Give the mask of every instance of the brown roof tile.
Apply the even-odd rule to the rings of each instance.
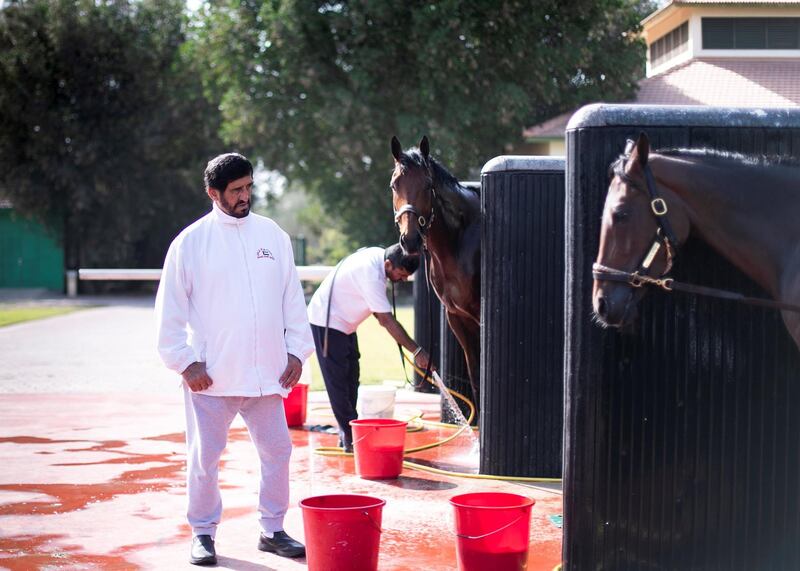
[[[673,0],[671,4],[691,5],[694,4],[711,4],[734,5],[762,5],[766,4],[779,6],[800,4],[800,0]]]
[[[800,107],[800,59],[742,59],[708,58],[690,60],[684,64],[640,81],[638,95],[629,103],[670,105],[700,105],[734,107]],[[524,130],[524,138],[562,138],[571,113],[566,113]]]
[[[695,59],[661,74],[641,80],[635,103],[648,104],[675,104],[743,107],[787,107],[800,106],[800,59]]]
[[[574,110],[549,119],[542,123],[528,128],[523,131],[523,136],[526,140],[541,138],[558,138],[563,137],[568,122],[575,110]]]

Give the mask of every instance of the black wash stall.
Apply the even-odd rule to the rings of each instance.
[[[562,472],[563,396],[564,232],[565,185],[563,157],[501,156],[489,161],[482,170],[481,208],[482,213],[481,306],[481,372],[480,471],[487,474],[520,476],[560,477]]]
[[[435,293],[426,281],[425,276],[425,269],[421,266],[414,275],[413,289],[414,305],[414,340],[428,352],[432,359],[437,365],[441,362],[440,341],[440,323],[439,314],[441,310],[441,304]],[[422,380],[422,375],[416,372],[410,365],[406,364],[406,368],[413,376],[415,391],[429,393],[438,392],[434,385]]]
[[[707,148],[744,153],[800,157],[800,111],[610,105],[590,105],[575,113],[567,127],[567,153],[564,507],[563,557],[565,570],[712,570],[800,569],[800,354],[786,331],[778,312],[715,299],[652,291],[640,302],[640,317],[631,333],[605,330],[592,323],[592,263],[596,258],[610,163],[625,149],[625,141],[645,130],[655,151],[661,148]],[[698,239],[690,239],[678,252],[673,274],[675,279],[767,297],[757,286]]]

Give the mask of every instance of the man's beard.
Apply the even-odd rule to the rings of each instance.
[[[234,206],[224,201],[222,201],[221,205],[226,214],[236,218],[242,218],[246,217],[249,213],[250,209],[250,203],[247,201],[243,201],[237,202]],[[247,204],[246,208],[240,210],[240,205]]]

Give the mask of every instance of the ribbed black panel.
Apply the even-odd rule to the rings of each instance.
[[[707,298],[651,291],[640,304],[640,319],[631,334],[602,329],[591,322],[592,263],[597,255],[602,210],[608,183],[608,166],[623,150],[626,140],[646,130],[654,150],[667,147],[705,147],[757,154],[800,155],[800,111],[749,113],[728,110],[656,109],[614,106],[575,116],[567,133],[567,256],[565,374],[564,568],[570,570],[800,570],[800,354],[788,335],[778,312]],[[692,239],[679,251],[674,278],[766,297],[753,283],[699,240]]]
[[[483,221],[482,233],[481,368],[483,379],[481,386],[481,472],[502,475],[560,477],[562,470],[563,394],[564,210],[565,195],[563,161],[559,161],[559,170],[483,171],[481,200]]]
[[[433,360],[437,365],[441,362],[440,345],[440,323],[439,314],[441,310],[441,304],[435,293],[426,283],[424,269],[420,268],[415,274],[413,285],[414,305],[414,340],[429,352]],[[422,382],[422,376],[418,374],[408,366],[408,370],[414,373],[415,391],[429,393],[438,392],[435,386],[427,382]]]
[[[441,362],[440,373],[445,386],[465,396],[474,403],[474,399],[463,350],[452,331],[447,323],[445,311],[442,307],[440,318],[440,324],[441,336],[440,340],[441,354]],[[456,419],[442,400],[441,414],[443,422],[453,423]],[[465,417],[468,418],[469,409],[464,402],[454,396],[455,400]],[[477,425],[479,418],[477,409],[472,424]]]

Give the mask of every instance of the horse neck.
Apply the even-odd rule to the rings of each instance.
[[[463,233],[466,228],[480,219],[480,204],[473,192],[450,180],[443,180],[434,174],[434,186],[436,197],[434,204],[434,214],[435,218],[430,231],[429,240],[431,247],[444,257],[445,253],[449,253],[458,248],[458,244]]]
[[[779,197],[780,191],[764,181],[764,168],[757,172],[739,164],[732,168],[724,163],[706,164],[697,157],[652,156],[653,171],[658,181],[666,187],[666,194],[674,192],[689,224],[686,234],[695,232],[714,249],[772,294],[776,295],[785,255],[786,242],[796,243],[800,237],[794,221],[789,203]]]

